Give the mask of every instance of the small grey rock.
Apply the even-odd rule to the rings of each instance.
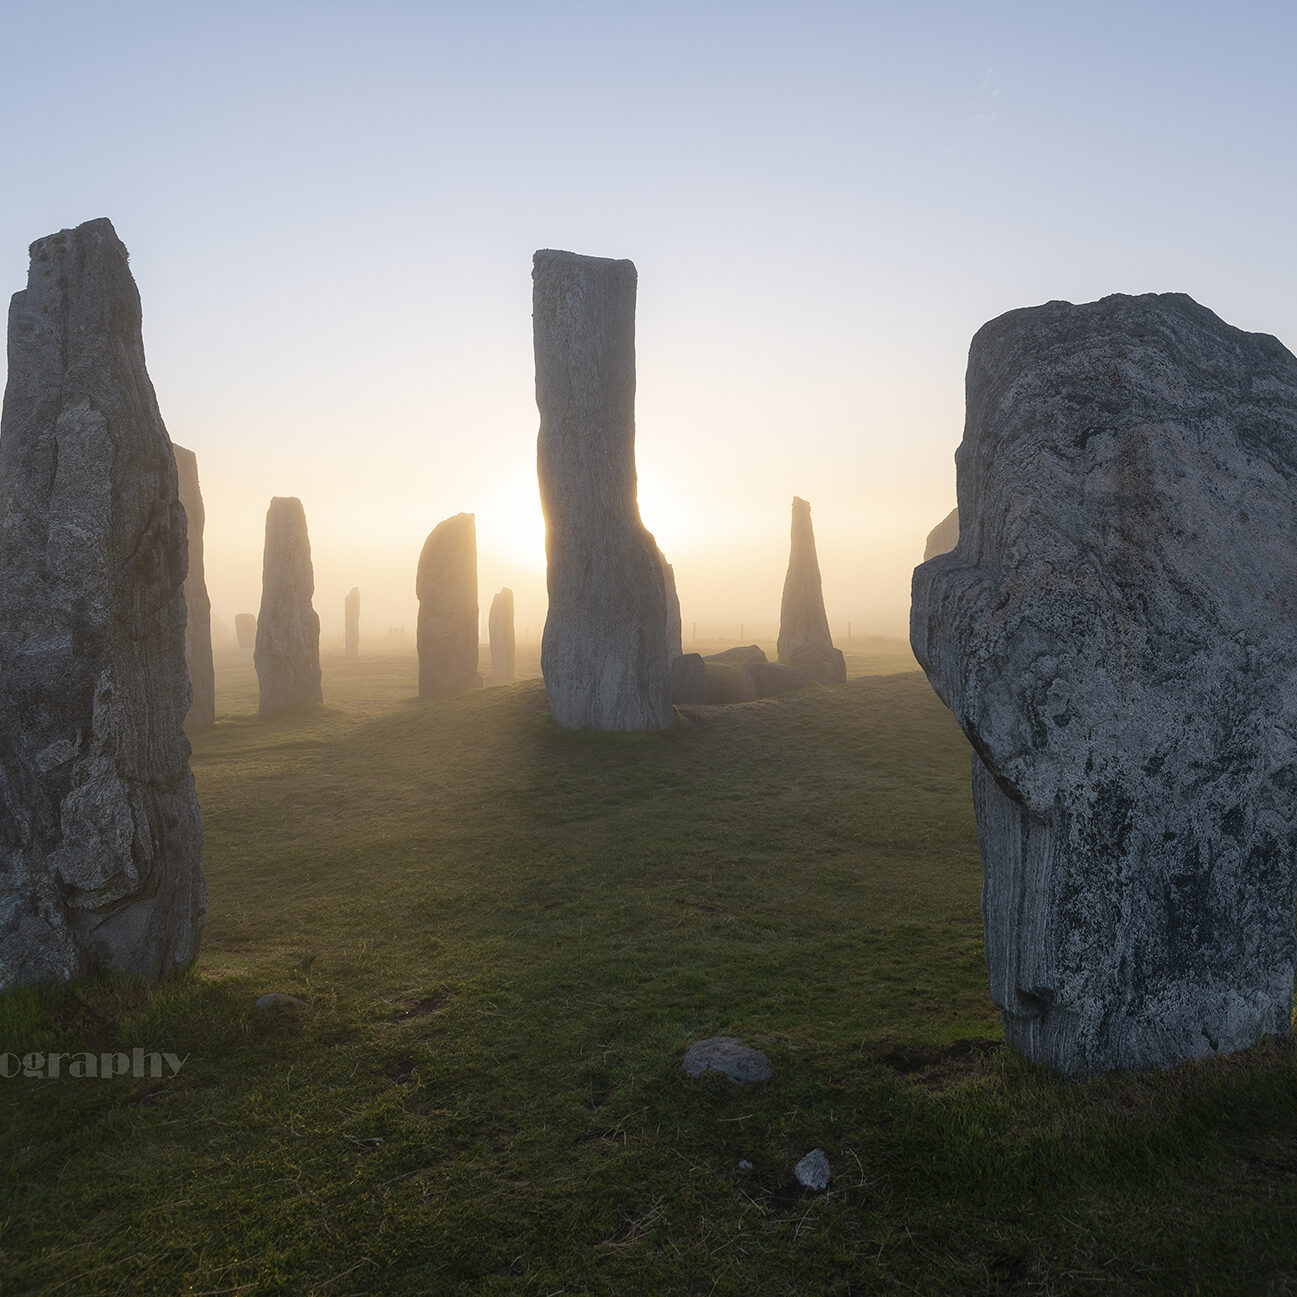
[[[794,1168],[794,1175],[800,1185],[814,1191],[822,1191],[827,1188],[830,1180],[830,1168],[828,1160],[823,1150],[816,1147],[798,1162]]]
[[[745,1045],[736,1038],[716,1036],[692,1044],[683,1059],[683,1068],[689,1076],[696,1077],[707,1071],[716,1071],[739,1083],[748,1084],[768,1080],[773,1074],[768,1058],[760,1051]]]
[[[295,996],[284,993],[267,993],[260,996],[255,1003],[255,1009],[267,1014],[302,1010],[306,1008],[306,1002]]]
[[[741,1171],[750,1171],[754,1169],[754,1164],[746,1159],[740,1159],[738,1166]]]

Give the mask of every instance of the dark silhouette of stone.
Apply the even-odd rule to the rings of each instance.
[[[359,646],[360,593],[358,587],[353,587],[344,598],[344,655],[352,659],[358,656]]]
[[[678,655],[671,659],[669,669],[669,683],[671,702],[676,703],[707,703],[708,691],[706,665],[702,656],[696,653]]]
[[[1070,1076],[1158,1066],[1245,1047],[1267,1034],[1288,1036],[1293,1003],[1297,709],[1297,360],[1273,338],[1233,329],[1185,295],[1167,293],[1013,311],[983,326],[969,349],[966,432],[956,457],[961,530],[957,548],[920,566],[914,573],[911,638],[916,657],[972,742],[989,983],[1011,1045]]]
[[[488,629],[493,679],[505,682],[513,681],[516,673],[514,598],[513,591],[505,587],[493,598],[488,617]]]
[[[203,553],[203,535],[205,516],[199,483],[196,457],[194,452],[172,443],[177,471],[179,498],[186,514],[188,546],[188,571],[184,585],[186,609],[185,652],[192,693],[192,702],[184,722],[186,730],[214,724],[215,719],[215,696],[210,603],[205,583]]]
[[[706,656],[705,661],[710,662],[740,664],[752,658],[756,658],[763,662],[767,660],[765,653],[758,645],[736,647]]]
[[[537,402],[541,418],[538,440],[538,477],[547,530],[549,608],[542,641],[542,668],[553,718],[563,727],[611,730],[661,730],[673,724],[666,641],[667,612],[663,570],[656,543],[640,520],[636,494],[634,402],[635,384],[634,322],[636,275],[634,264],[549,250],[535,253],[533,307]]]
[[[682,624],[680,604],[675,581],[673,567],[667,561],[664,553],[659,549],[658,554],[662,570],[664,585],[664,594],[666,605],[666,644],[669,662],[682,654]]]
[[[254,658],[259,684],[259,712],[263,717],[322,701],[321,676],[319,657],[319,618],[313,607],[314,579],[306,517],[300,500],[295,497],[276,497],[271,499],[266,521],[262,598],[257,623]]]
[[[741,693],[744,700],[772,697],[816,683],[815,679],[806,671],[783,664],[773,663],[753,657],[740,664]]]
[[[781,605],[781,623],[777,646],[777,657],[779,662],[805,672],[820,683],[831,684],[846,682],[845,661],[841,652],[833,647],[823,600],[821,576],[816,551],[809,503],[795,496],[792,503],[790,556]]]
[[[923,556],[925,561],[954,549],[959,539],[959,511],[956,506],[928,535]]]
[[[428,697],[444,697],[482,687],[482,681],[477,669],[479,657],[476,531],[474,514],[461,513],[439,523],[426,540],[418,562],[416,590],[419,601],[417,644],[419,660],[419,694]]]
[[[237,645],[240,649],[251,650],[255,648],[257,629],[257,619],[254,615],[247,613],[240,613],[235,615],[235,632]]]
[[[99,219],[32,243],[28,287],[13,296],[9,319],[8,377],[0,434],[0,823],[0,987],[76,977],[100,968],[154,980],[190,965],[197,953],[205,911],[201,822],[182,725],[191,700],[185,657],[186,524],[173,453],[145,365],[139,298],[124,249],[108,220]]]

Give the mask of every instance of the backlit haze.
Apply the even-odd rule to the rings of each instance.
[[[639,270],[637,443],[641,514],[676,569],[686,639],[770,636],[777,625],[793,494],[811,501],[832,633],[906,633],[910,575],[929,531],[953,506],[967,344],[980,324],[1013,307],[1120,292],[1185,291],[1235,325],[1297,345],[1297,172],[1294,167],[1296,9],[1286,4],[855,4],[296,4],[0,6],[0,108],[3,112],[0,290],[23,288],[31,240],[106,215],[128,248],[142,297],[147,362],[172,439],[196,451],[206,508],[206,568],[213,613],[232,635],[234,613],[258,610],[265,511],[271,495],[299,495],[310,527],[324,653],[340,649],[345,591],[362,588],[362,651],[379,648],[389,625],[415,631],[415,562],[428,531],[460,510],[477,516],[481,613],[502,584],[515,589],[519,638],[538,638],[545,614],[543,528],[536,487],[530,260],[537,247],[632,259]]]

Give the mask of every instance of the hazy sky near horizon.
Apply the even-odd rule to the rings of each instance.
[[[502,584],[516,590],[519,633],[538,635],[544,616],[543,532],[536,489],[530,256],[545,246],[633,260],[639,270],[637,443],[643,518],[675,566],[686,629],[727,638],[776,626],[794,493],[811,501],[832,629],[904,634],[911,572],[928,532],[952,507],[968,342],[980,324],[1013,307],[1120,292],[1185,291],[1235,325],[1297,345],[1297,171],[1295,167],[1297,7],[1282,3],[673,3],[389,3],[61,4],[57,10],[0,0],[0,152],[7,189],[0,205],[0,289],[21,289],[31,240],[107,215],[128,247],[142,298],[148,365],[172,439],[196,451],[205,498],[208,584],[216,617],[257,609],[265,510],[271,495],[299,495],[308,513],[326,650],[341,638],[342,595],[360,585],[365,639],[415,621],[414,569],[424,538],[438,521],[461,510],[477,514],[482,613]]]

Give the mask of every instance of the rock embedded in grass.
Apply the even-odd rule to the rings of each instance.
[[[5,830],[0,837],[0,986],[69,979],[101,968],[154,981],[194,961],[205,914],[201,820],[182,726],[191,698],[185,651],[187,538],[173,451],[145,365],[139,295],[128,266],[128,254],[108,220],[99,219],[33,242],[27,288],[12,298],[9,320],[9,368],[0,438],[0,788]]]
[[[738,1039],[729,1037],[715,1037],[696,1042],[687,1049],[682,1065],[688,1076],[696,1077],[707,1071],[715,1071],[738,1083],[750,1084],[768,1080],[774,1073],[765,1053],[744,1044]]]
[[[798,1162],[794,1168],[794,1175],[799,1184],[806,1188],[817,1192],[827,1189],[831,1176],[830,1165],[826,1155],[822,1149],[816,1147]]]
[[[540,414],[537,454],[539,488],[546,521],[548,612],[542,640],[542,669],[552,715],[563,728],[617,731],[664,730],[674,722],[668,682],[667,597],[659,549],[640,519],[636,490],[634,401],[636,269],[632,263],[545,249],[534,254],[533,315],[537,402]]]
[[[955,549],[921,565],[914,573],[911,636],[916,657],[972,742],[973,789],[982,862],[986,961],[1009,1042],[1028,1057],[1072,1076],[1169,1065],[1289,1034],[1293,1000],[1297,729],[1297,359],[1272,337],[1241,332],[1181,293],[1014,310],[982,327],[969,350],[966,433],[957,455],[960,534]]]
[[[262,1013],[269,1015],[300,1012],[307,1007],[306,1002],[300,998],[287,993],[271,992],[260,995],[255,1002],[255,1008]]]
[[[416,588],[419,604],[417,634],[420,697],[442,698],[480,688],[483,684],[478,671],[479,652],[478,623],[477,551],[475,515],[462,512],[440,522],[427,537],[418,561]]]
[[[846,671],[844,655],[833,646],[823,599],[821,573],[818,563],[809,502],[794,496],[792,503],[790,554],[781,603],[781,620],[777,646],[777,662],[805,672],[818,683],[831,684],[846,682]]]
[[[313,607],[314,578],[306,516],[301,501],[294,497],[275,497],[270,502],[266,520],[262,596],[257,622],[254,658],[259,684],[259,713],[266,717],[297,706],[320,703],[322,696],[319,656],[319,618]]]

